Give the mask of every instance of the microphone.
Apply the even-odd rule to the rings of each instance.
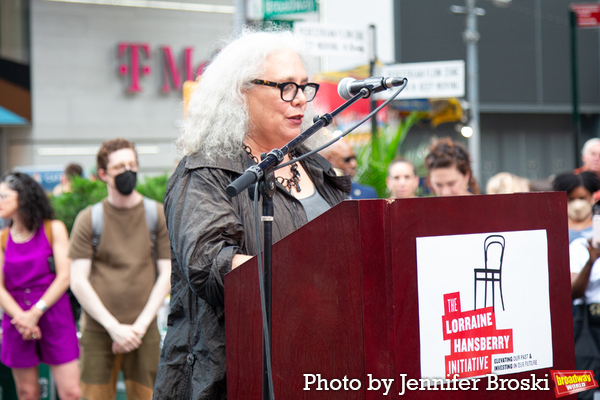
[[[337,88],[339,96],[345,100],[348,100],[358,94],[362,88],[370,89],[370,93],[375,93],[383,91],[393,87],[400,86],[405,83],[406,78],[398,77],[371,77],[364,80],[358,81],[350,77],[346,77],[340,81]]]

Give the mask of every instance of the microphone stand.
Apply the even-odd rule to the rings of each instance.
[[[272,372],[270,367],[271,357],[271,300],[272,286],[271,282],[272,260],[272,227],[274,216],[273,196],[276,190],[275,167],[280,164],[288,153],[311,136],[320,129],[331,124],[335,116],[362,98],[367,98],[372,94],[373,86],[362,87],[359,93],[347,101],[329,114],[324,114],[309,128],[280,149],[274,149],[267,154],[262,154],[260,163],[249,168],[226,188],[226,192],[230,197],[234,197],[253,184],[259,184],[259,192],[262,197],[262,218],[264,233],[264,266],[262,270],[262,275],[264,290],[264,298],[262,310],[263,318],[263,400],[274,400],[272,377]],[[251,198],[254,190],[250,190]]]

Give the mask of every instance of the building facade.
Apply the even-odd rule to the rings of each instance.
[[[29,69],[31,114],[24,124],[8,124],[0,126],[1,168],[3,172],[16,168],[40,170],[59,170],[70,162],[78,162],[89,172],[94,168],[97,149],[104,140],[119,137],[134,141],[139,149],[141,173],[156,174],[172,171],[179,157],[172,144],[179,134],[179,127],[183,118],[182,81],[195,78],[197,71],[216,50],[219,42],[233,34],[233,0],[211,0],[212,5],[202,8],[198,3],[172,2],[173,8],[130,7],[43,0],[23,0],[28,16],[28,39],[3,43],[0,58]],[[28,55],[16,60],[10,54],[11,45],[17,42],[18,47],[28,47]],[[7,73],[0,71],[0,84]],[[0,19],[0,27],[7,24],[5,19]]]

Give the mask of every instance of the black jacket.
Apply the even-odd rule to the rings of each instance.
[[[225,359],[224,276],[230,270],[234,254],[256,255],[253,206],[247,191],[234,198],[229,198],[225,191],[226,186],[245,171],[252,161],[242,152],[236,160],[221,158],[210,161],[200,153],[185,157],[169,180],[164,205],[171,246],[172,275],[171,280],[171,310],[168,319],[168,329],[161,356],[154,392],[154,399],[226,399]],[[350,177],[337,177],[328,162],[320,156],[316,155],[301,161],[319,193],[332,206],[342,201],[350,190]],[[274,199],[273,241],[279,240],[307,223],[306,215],[300,202],[278,184]]]

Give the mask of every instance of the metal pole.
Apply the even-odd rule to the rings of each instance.
[[[0,174],[4,174],[10,171],[9,157],[9,136],[8,129],[4,128],[0,128],[0,159],[1,157],[0,166]]]
[[[263,400],[272,400],[270,384],[273,380],[269,378],[269,372],[267,366],[267,356],[271,355],[271,351],[267,352],[267,345],[272,350],[272,257],[272,246],[273,242],[272,235],[272,230],[274,211],[273,195],[272,191],[265,190],[263,194],[263,207],[264,247],[263,251],[264,257],[264,265],[263,276],[265,296],[265,304],[267,316],[268,337],[271,338],[268,344],[265,340],[266,336],[263,334]],[[263,184],[267,185],[269,184],[266,180]],[[271,176],[273,176],[273,170],[271,170]],[[275,185],[272,179],[273,187]]]
[[[572,115],[572,119],[574,134],[575,166],[576,168],[581,166],[580,144],[581,132],[581,121],[579,109],[578,78],[577,29],[576,19],[577,17],[575,11],[570,11],[571,51],[571,61],[572,83],[572,102],[573,108]]]
[[[245,0],[234,0],[235,11],[233,19],[234,29],[235,33],[239,35],[243,28],[246,23],[246,11]]]
[[[481,157],[480,134],[479,97],[478,52],[477,43],[480,36],[477,30],[477,17],[475,5],[476,0],[466,0],[466,29],[463,36],[466,43],[467,49],[466,59],[467,75],[468,100],[471,112],[471,118],[470,125],[473,131],[472,135],[469,139],[468,146],[471,157],[473,174],[477,181],[481,183]]]
[[[376,28],[374,24],[369,25],[370,41],[369,68],[369,74],[371,77],[375,75],[376,53]],[[377,132],[378,134],[377,120],[377,116],[373,116],[371,119],[371,130],[372,140],[376,140]],[[376,108],[376,102],[373,95],[370,98],[370,107],[372,113]]]
[[[328,18],[327,7],[328,7],[327,0],[320,0],[318,4],[319,20],[319,24],[327,24],[327,16]],[[320,56],[320,68],[321,72],[328,72],[329,70],[328,64],[329,58],[328,56]]]

